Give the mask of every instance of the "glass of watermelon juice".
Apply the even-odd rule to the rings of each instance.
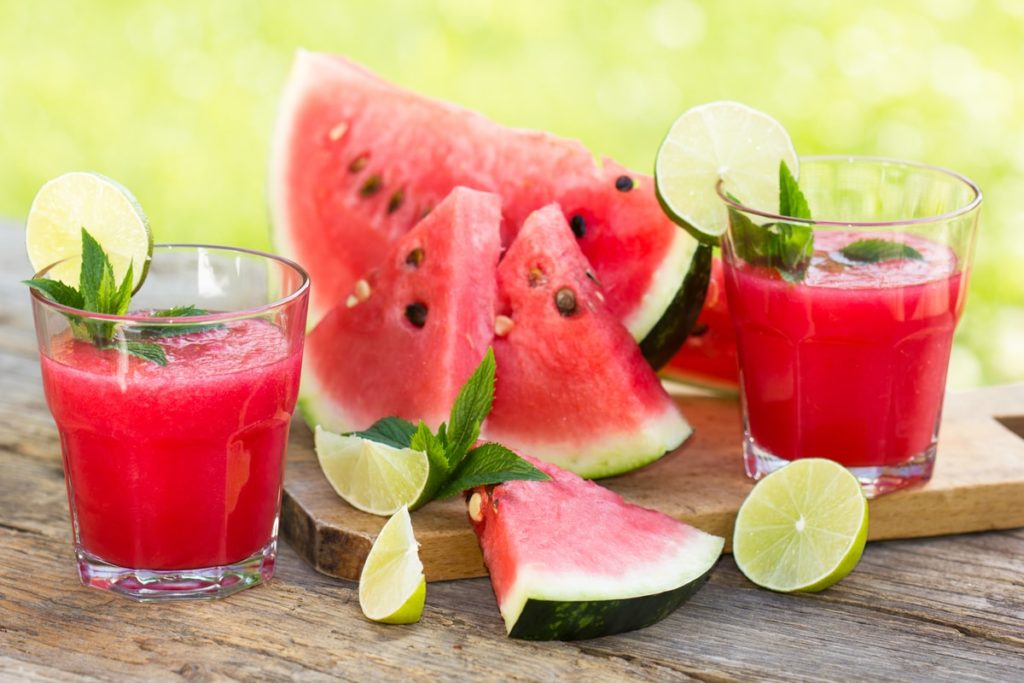
[[[305,272],[294,263],[275,256],[241,249],[191,245],[157,245],[143,286],[132,299],[132,313],[124,316],[99,315],[62,306],[33,291],[32,297],[45,395],[60,435],[75,550],[81,582],[143,601],[222,597],[270,578],[274,567],[285,448],[299,383],[309,285]],[[166,365],[129,352],[140,344],[163,349]],[[181,317],[154,317],[152,313],[186,305],[196,307]],[[88,335],[100,330],[99,343]]]
[[[850,469],[860,480],[867,495],[874,496],[928,480],[932,474],[953,332],[963,309],[982,196],[978,187],[965,177],[943,169],[912,163],[870,158],[814,157],[801,160],[800,181],[813,221],[749,208],[718,186],[730,218],[723,246],[727,298],[737,340],[744,426],[744,455],[747,474],[756,480],[797,458],[828,457]]]

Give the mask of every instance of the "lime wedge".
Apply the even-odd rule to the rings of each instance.
[[[364,615],[371,620],[391,624],[408,624],[418,621],[422,615],[425,598],[426,584],[408,509],[402,506],[384,525],[374,542],[364,564],[359,581],[359,602]]]
[[[131,193],[117,182],[95,173],[85,172],[71,172],[50,180],[39,190],[30,209],[26,226],[26,243],[29,259],[36,272],[59,261],[64,261],[48,272],[48,276],[75,287],[79,284],[82,243],[81,228],[86,228],[102,247],[110,259],[116,282],[120,282],[128,270],[129,264],[133,264],[133,292],[138,290],[147,273],[153,249],[153,239],[148,222],[139,204]]]
[[[735,525],[733,540],[733,554],[739,569],[757,586],[781,592],[811,592],[823,590],[847,576],[858,563],[866,542],[868,527],[868,503],[857,479],[841,465],[825,459],[802,459],[793,462],[763,479],[752,490],[740,508]]]
[[[419,499],[427,484],[429,473],[429,462],[426,453],[406,448],[400,449],[356,436],[339,435],[316,427],[315,434],[315,447],[321,467],[326,477],[339,496],[354,507],[368,513],[384,516],[395,514],[403,506],[413,506]]]
[[[724,181],[724,189],[740,199],[745,205],[766,210],[778,210],[780,161],[785,161],[794,175],[798,174],[798,160],[789,135],[780,123],[766,114],[738,102],[718,101],[691,108],[674,122],[659,149],[655,163],[655,183],[657,196],[663,208],[673,221],[687,229],[700,241],[716,243],[727,226],[727,209],[715,190],[719,180]]]

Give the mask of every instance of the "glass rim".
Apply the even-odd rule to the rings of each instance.
[[[960,182],[973,192],[973,198],[963,206],[944,213],[930,216],[882,221],[856,221],[827,219],[821,220],[793,217],[754,208],[733,200],[728,197],[723,186],[724,180],[720,179],[716,184],[716,193],[731,208],[775,221],[820,226],[856,228],[872,228],[920,225],[947,221],[967,214],[978,208],[982,202],[983,194],[979,186],[967,176],[941,166],[920,162],[873,156],[839,155],[812,155],[800,158],[800,162],[835,162],[884,164],[934,172]]]
[[[160,326],[173,327],[177,325],[193,325],[203,323],[227,322],[255,316],[281,308],[301,298],[310,290],[310,277],[301,265],[289,258],[267,252],[241,247],[195,243],[160,243],[153,246],[154,253],[159,249],[177,249],[212,250],[259,257],[266,260],[275,261],[286,266],[300,275],[301,281],[298,287],[290,293],[271,302],[258,306],[197,316],[169,317],[164,318],[142,315],[117,315],[94,312],[61,304],[45,296],[35,288],[30,288],[30,293],[35,301],[56,311],[82,318],[122,323],[137,323],[149,327]],[[69,257],[47,265],[32,277],[43,278],[46,273],[58,265],[77,257]]]

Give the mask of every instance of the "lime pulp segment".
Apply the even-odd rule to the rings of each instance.
[[[868,526],[868,503],[856,478],[839,464],[824,459],[806,459],[795,461],[768,476],[756,485],[740,508],[734,529],[733,552],[738,566],[751,581],[762,587],[781,592],[816,591],[829,587],[849,574],[859,561],[866,541]]]
[[[48,275],[71,286],[78,286],[81,264],[82,239],[81,232],[83,226],[98,241],[110,259],[116,281],[120,283],[132,263],[134,280],[133,292],[140,287],[148,270],[153,248],[153,237],[147,220],[139,204],[128,190],[115,181],[95,173],[85,172],[71,172],[48,181],[37,194],[30,209],[26,225],[26,245],[30,261],[36,273],[54,264]]]
[[[425,453],[406,448],[400,449],[356,436],[334,434],[317,426],[315,433],[315,447],[320,465],[326,477],[339,496],[354,507],[365,512],[385,516],[392,515],[404,506],[411,506],[419,499],[427,484],[429,473],[429,462]]]
[[[722,180],[724,188],[748,206],[773,211],[778,209],[779,182],[778,176],[780,161],[785,161],[794,174],[798,174],[798,160],[788,133],[780,123],[766,114],[738,102],[720,101],[697,106],[685,112],[674,122],[658,150],[655,165],[656,193],[663,208],[670,217],[703,241],[716,242],[726,228],[728,214],[715,186]]]
[[[403,506],[386,522],[374,542],[364,564],[359,583],[359,595],[360,607],[367,618],[379,622],[397,624],[413,623],[419,620],[422,614],[425,598],[425,578],[422,564],[418,555],[418,545],[415,539],[408,509]]]

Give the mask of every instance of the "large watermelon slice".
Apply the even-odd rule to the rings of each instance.
[[[502,617],[510,637],[538,640],[571,640],[603,636],[648,626],[667,616],[700,588],[723,550],[724,539],[703,532],[655,511],[630,504],[613,492],[551,465],[527,458],[552,478],[542,482],[510,481],[494,487],[479,487],[469,497],[469,516],[478,537]]]
[[[710,282],[704,304],[694,328],[682,347],[661,370],[662,375],[677,380],[731,393],[738,391],[739,375],[735,334],[727,304],[721,259],[715,258],[712,263]]]
[[[269,190],[276,248],[304,265],[313,279],[310,325],[351,294],[355,282],[385,258],[393,244],[457,185],[501,194],[506,244],[530,212],[555,200],[561,207],[604,286],[608,307],[638,340],[648,338],[645,353],[680,345],[703,300],[708,251],[665,217],[656,201],[650,177],[632,174],[609,160],[599,167],[583,145],[544,133],[502,127],[471,111],[401,90],[342,57],[299,51],[285,88],[272,141]]]
[[[692,431],[644,359],[631,335],[607,309],[602,291],[558,205],[550,205],[530,215],[498,267],[498,312],[508,320],[492,343],[498,368],[493,409],[483,428],[485,436],[587,477],[605,477],[640,467],[679,446]]]
[[[492,194],[457,187],[429,216],[397,242],[377,269],[371,271],[345,302],[334,308],[309,335],[306,345],[299,407],[308,423],[338,432],[363,429],[382,417],[394,415],[413,421],[424,420],[434,429],[445,419],[462,385],[479,362],[494,336],[495,276],[500,250],[500,197]]]

